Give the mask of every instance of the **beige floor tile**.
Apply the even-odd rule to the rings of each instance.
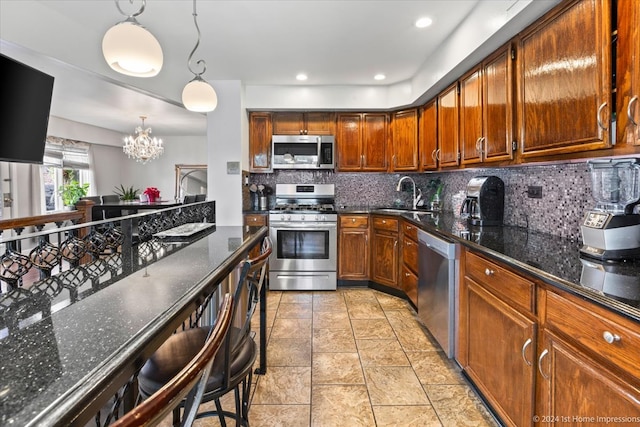
[[[278,338],[274,338],[270,340],[267,350],[267,366],[311,366],[311,338],[304,339]]]
[[[321,384],[364,384],[364,378],[358,353],[314,353],[312,367],[312,379],[314,385]]]
[[[377,427],[438,427],[442,426],[433,408],[428,404],[423,406],[373,406],[374,413]]]
[[[313,293],[308,291],[288,291],[282,293],[282,296],[280,300],[280,304],[285,303],[312,303],[313,297]]]
[[[402,348],[399,342],[396,338],[391,339],[365,339],[361,340],[357,339],[356,340],[357,347],[359,352],[364,351],[370,350],[389,351],[402,351]]]
[[[453,360],[447,358],[443,351],[425,351],[417,352],[407,351],[406,354],[417,376],[422,384],[465,384],[465,381],[459,369]]]
[[[425,389],[434,408],[444,426],[497,426],[497,424],[490,415],[486,408],[472,390],[467,385],[426,385]]]
[[[318,329],[350,329],[351,325],[347,310],[347,309],[339,311],[322,311],[318,312],[314,310],[313,315],[313,328]]]
[[[429,404],[427,397],[416,375],[411,367],[376,367],[364,367],[366,384],[370,395],[372,405],[424,405]]]
[[[375,426],[375,422],[366,387],[363,385],[315,385],[312,390],[311,423],[312,427],[336,427],[340,426],[357,427],[368,427]]]
[[[313,352],[356,352],[355,340],[351,330],[343,329],[313,329],[313,337],[312,348]]]
[[[404,350],[407,351],[437,351],[441,349],[437,343],[429,338],[421,328],[394,329],[395,333]]]
[[[276,310],[280,302],[282,296],[282,292],[280,291],[268,291],[266,299],[267,303],[267,310]]]
[[[407,302],[401,298],[390,295],[378,292],[375,295],[377,300],[380,305],[385,311],[390,310],[409,310],[409,306]]]
[[[411,366],[404,351],[401,350],[397,351],[387,351],[375,349],[365,349],[367,350],[360,349],[359,351],[362,367],[377,366]]]
[[[312,318],[312,303],[285,303],[283,302],[279,305],[276,316],[278,318],[305,318],[309,319]]]
[[[351,322],[355,339],[395,339],[396,336],[388,321],[385,319],[352,319]]]
[[[347,302],[347,308],[351,319],[387,319],[382,309],[376,300],[375,302],[365,302],[351,303]]]
[[[375,295],[376,291],[372,291],[371,289],[365,288],[349,288],[344,291],[344,297],[347,302],[353,301],[358,302],[368,301],[372,301],[378,302]]]
[[[259,379],[253,399],[251,404],[310,404],[311,382],[311,367],[269,367],[266,374]]]
[[[312,320],[310,319],[298,319],[276,318],[271,332],[270,338],[294,338],[307,339],[311,336]]]
[[[313,312],[347,312],[347,307],[344,298],[336,299],[324,299],[314,298],[313,303]]]
[[[249,412],[249,419],[251,427],[310,427],[310,405],[252,405]]]

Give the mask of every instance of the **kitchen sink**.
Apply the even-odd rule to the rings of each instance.
[[[386,213],[399,214],[408,213],[428,215],[432,215],[433,213],[432,211],[422,210],[416,210],[405,208],[407,209],[401,208],[379,208],[381,209],[376,209],[372,212],[375,213]]]

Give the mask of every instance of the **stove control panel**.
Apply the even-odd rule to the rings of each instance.
[[[584,222],[584,226],[592,228],[603,229],[606,224],[610,214],[603,212],[588,212],[585,218]]]

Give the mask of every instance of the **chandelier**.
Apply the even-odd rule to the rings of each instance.
[[[201,33],[197,21],[196,0],[193,0],[193,17],[195,26],[197,33],[197,40],[195,45],[189,56],[187,64],[189,70],[194,74],[194,78],[184,87],[182,94],[182,101],[186,109],[197,112],[208,112],[213,111],[216,107],[218,102],[216,93],[212,86],[202,78],[202,74],[206,71],[206,62],[202,59],[196,61],[196,65],[201,66],[203,71],[197,72],[192,66],[192,58],[200,43],[200,39]]]
[[[133,158],[138,162],[145,164],[150,160],[156,159],[164,153],[164,148],[162,145],[162,140],[155,137],[151,137],[150,135],[152,131],[151,128],[144,129],[144,122],[147,116],[140,116],[142,122],[142,126],[138,126],[135,130],[136,137],[129,135],[124,138],[123,152],[128,155],[129,158]]]

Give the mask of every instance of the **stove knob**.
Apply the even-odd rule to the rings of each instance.
[[[300,220],[304,221],[305,219],[305,215],[301,215]]]
[[[316,215],[315,217],[315,221],[320,221],[322,220],[322,216],[320,215]]]
[[[289,221],[291,220],[291,215],[287,215],[287,216],[286,220]]]
[[[285,216],[283,213],[281,216],[281,221],[285,221]]]

